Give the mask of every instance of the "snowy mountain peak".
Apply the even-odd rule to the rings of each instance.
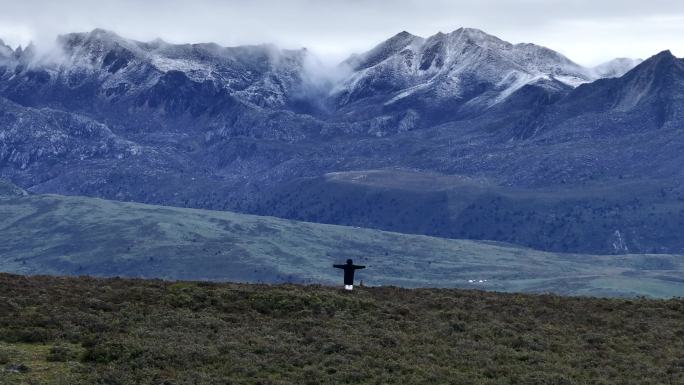
[[[58,83],[68,79],[67,88],[69,92],[77,86],[100,88],[111,100],[138,97],[139,92],[156,87],[168,94],[176,92],[168,84],[178,84],[188,91],[188,100],[192,100],[195,93],[210,92],[213,98],[219,94],[253,107],[269,109],[289,109],[296,112],[322,111],[326,114],[343,114],[357,106],[362,106],[363,119],[380,119],[399,111],[406,120],[401,127],[412,127],[430,114],[434,117],[473,116],[501,103],[526,86],[543,95],[557,96],[580,84],[602,77],[624,73],[634,65],[627,59],[618,59],[597,69],[584,68],[556,51],[530,43],[512,44],[476,28],[460,28],[449,33],[438,33],[426,38],[403,31],[387,39],[368,51],[349,58],[333,76],[324,73],[329,71],[316,63],[307,50],[282,50],[272,45],[224,47],[214,43],[190,44],[172,44],[159,39],[148,42],[135,41],[103,29],[59,36],[58,43],[65,53],[58,55],[60,62],[35,61],[34,66],[40,69],[41,81]],[[18,69],[19,78],[35,76],[17,57],[27,58],[32,48],[14,50],[0,43],[0,59]],[[659,55],[664,60],[673,56],[668,51]],[[140,100],[149,100],[149,96],[143,95]]]
[[[422,42],[422,38],[411,34],[405,31],[404,30],[376,46],[368,52],[358,55],[354,55],[345,61],[343,64],[357,71],[372,67],[397,54],[409,46],[417,42]]]
[[[89,32],[80,32],[67,34],[58,36],[58,41],[64,48],[71,49],[82,46],[91,47],[110,47],[117,44],[122,45],[134,45],[131,40],[125,39],[111,31],[97,28]]]
[[[472,28],[459,28],[450,34],[452,37],[466,39],[468,43],[476,44],[485,48],[488,47],[507,47],[511,45],[511,44],[502,40],[495,36],[488,34],[480,29]]]
[[[138,43],[132,40],[126,39],[113,32],[102,29],[95,29],[89,32],[73,33],[58,36],[57,41],[58,45],[66,56],[67,62],[71,65],[94,65],[104,67],[109,67],[113,64],[111,68],[111,72],[116,72],[124,67],[135,58],[141,58],[145,56],[144,50],[140,48]]]
[[[594,80],[589,70],[573,62],[561,54],[550,49],[532,44],[512,44],[478,29],[470,28],[460,28],[448,34],[440,33],[424,38],[405,33],[397,34],[371,50],[347,60],[354,72],[332,91],[336,96],[338,104],[345,105],[367,98],[377,99],[379,95],[385,94],[387,98],[384,105],[389,106],[415,98],[435,98],[435,102],[453,105],[467,104],[469,109],[487,108],[498,103],[525,85],[533,83],[545,88],[558,82],[572,87]]]
[[[394,37],[390,38],[390,40],[395,39],[409,39],[418,37],[404,30],[396,34]]]
[[[464,34],[475,38],[485,39],[496,38],[492,35],[488,34],[482,30],[480,29],[468,27],[462,27],[458,29],[455,32]]]

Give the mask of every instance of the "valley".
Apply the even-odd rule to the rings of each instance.
[[[440,287],[476,288],[485,290],[601,296],[627,296],[675,297],[684,295],[681,279],[684,261],[680,255],[654,254],[597,255],[552,253],[491,241],[456,240],[348,227],[303,222],[217,211],[187,209],[110,201],[93,198],[50,195],[25,196],[14,191],[0,198],[0,245],[1,271],[31,275],[42,274],[81,276],[155,278],[174,280],[228,281],[260,283],[313,283],[338,284],[341,279],[332,264],[351,258],[368,266],[358,277],[367,286]]]

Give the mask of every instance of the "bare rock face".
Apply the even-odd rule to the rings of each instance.
[[[615,230],[610,240],[610,244],[615,254],[625,254],[629,253],[629,248],[626,240],[623,235],[619,230]]]

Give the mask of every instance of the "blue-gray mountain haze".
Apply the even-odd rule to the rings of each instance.
[[[33,46],[15,49],[0,43],[0,176],[31,192],[88,196],[183,207],[231,211],[444,237],[502,241],[549,251],[601,254],[644,253],[684,253],[684,200],[684,131],[684,62],[666,50],[644,61],[618,59],[594,68],[582,67],[557,52],[532,44],[511,44],[473,28],[422,38],[403,31],[365,53],[352,56],[333,69],[325,69],[305,50],[281,50],[272,45],[225,47],[214,44],[170,44],[163,41],[137,42],[103,30],[59,36],[56,53],[40,54]]]

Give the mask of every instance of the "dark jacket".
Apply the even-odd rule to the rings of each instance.
[[[333,267],[343,269],[344,271],[344,285],[353,285],[354,280],[354,276],[355,270],[360,269],[364,269],[365,266],[358,265],[354,265],[352,260],[350,258],[345,265],[333,265]]]

